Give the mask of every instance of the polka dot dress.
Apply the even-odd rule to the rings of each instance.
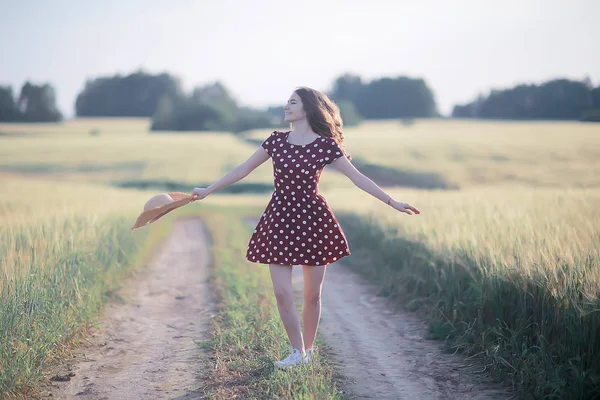
[[[273,162],[275,189],[269,202],[251,237],[247,250],[246,259],[258,263],[271,264],[316,266],[329,264],[351,254],[345,235],[324,197],[318,194],[318,183],[324,167],[343,155],[342,151],[334,139],[321,137],[306,145],[295,145],[288,142],[289,132],[274,131],[261,145],[271,157]]]

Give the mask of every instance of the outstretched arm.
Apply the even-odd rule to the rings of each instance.
[[[397,210],[411,215],[416,214],[420,214],[420,210],[406,203],[396,201],[369,178],[356,169],[356,167],[349,161],[347,157],[342,156],[331,163],[331,166],[348,177],[357,187],[370,194],[374,197],[391,206]]]
[[[197,200],[200,200],[213,193],[223,189],[239,181],[247,176],[251,172],[270,158],[270,157],[263,147],[259,147],[252,156],[251,156],[244,162],[234,168],[220,179],[207,188],[195,188],[192,195],[195,195]]]

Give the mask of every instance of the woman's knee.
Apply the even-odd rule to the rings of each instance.
[[[304,299],[305,303],[310,304],[316,304],[320,302],[321,300],[321,291],[319,287],[319,290],[313,289],[309,289],[304,291]]]
[[[280,287],[276,287],[274,288],[274,292],[276,299],[276,301],[280,304],[288,304],[292,302],[293,300],[293,296],[292,292],[288,288]]]

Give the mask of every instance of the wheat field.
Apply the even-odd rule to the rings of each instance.
[[[373,221],[386,234],[375,241],[355,239],[369,236],[369,231],[352,228],[351,248],[364,269],[373,267],[367,253],[385,239],[391,243],[386,273],[398,267],[398,283],[419,279],[420,284],[443,288],[457,283],[448,278],[457,266],[476,275],[472,282],[487,288],[487,279],[509,279],[526,294],[533,282],[544,288],[543,294],[574,307],[560,318],[582,318],[568,337],[586,338],[596,330],[600,284],[600,124],[555,122],[502,122],[419,120],[410,125],[399,121],[368,122],[345,130],[346,148],[356,160],[412,174],[429,173],[454,186],[453,190],[426,190],[402,187],[384,187],[395,199],[411,203],[422,211],[422,215],[410,217],[396,212],[353,185],[347,178],[328,168],[323,174],[320,189],[336,213],[358,216],[363,221]],[[71,121],[55,125],[0,124],[0,249],[1,297],[5,303],[16,297],[16,288],[30,287],[42,303],[57,300],[44,291],[45,271],[52,272],[73,254],[94,254],[74,266],[101,259],[111,273],[97,282],[123,275],[133,267],[146,239],[122,240],[147,198],[155,192],[116,188],[114,184],[124,180],[167,180],[189,185],[189,192],[201,182],[211,183],[250,156],[271,131],[258,130],[238,136],[226,133],[148,133],[148,120],[89,120]],[[31,378],[37,373],[30,366],[46,355],[48,338],[61,330],[50,323],[51,329],[33,339],[43,347],[32,360],[24,342],[7,340],[0,350],[0,370],[4,370],[2,387],[11,387],[27,379],[10,365],[21,365]],[[256,210],[267,204],[269,193],[230,195],[216,193],[203,201],[213,206],[234,204]],[[15,316],[23,311],[16,302],[0,313],[5,331],[25,332],[31,321],[17,321]],[[545,367],[563,371],[538,354],[533,364],[508,358],[507,363],[520,372],[527,368],[532,376]],[[530,391],[558,378],[548,375],[546,381],[513,373],[514,384]],[[273,178],[270,162],[266,162],[245,179],[249,182],[271,183]],[[554,360],[575,359],[582,356],[563,343],[559,357],[547,350]],[[598,377],[597,365],[588,360],[577,368],[590,377]],[[97,243],[123,246],[122,254],[106,255]],[[419,245],[428,250],[418,261],[410,252]],[[457,310],[456,321],[471,325],[470,316]],[[397,253],[400,241],[405,241],[408,253]],[[591,384],[583,378],[579,390],[589,390]],[[85,303],[85,298],[73,288],[72,296]],[[567,321],[556,317],[552,323],[563,327]],[[436,268],[435,276],[423,273],[428,267]],[[408,259],[415,268],[407,279]],[[64,318],[66,310],[56,310],[56,318]],[[518,310],[526,320],[528,307]],[[21,355],[18,363],[11,362],[15,353]],[[592,342],[591,354],[600,354]],[[71,325],[81,317],[67,319]],[[520,291],[505,296],[522,296]],[[426,258],[435,253],[436,261]]]
[[[434,172],[460,187],[495,185],[499,184],[531,188],[536,187],[580,188],[600,187],[600,125],[568,122],[502,122],[447,120],[420,120],[411,125],[404,124],[400,121],[370,121],[358,127],[344,129],[345,145],[351,155],[381,165],[409,171]],[[249,137],[260,139],[265,133],[261,131],[248,132]]]

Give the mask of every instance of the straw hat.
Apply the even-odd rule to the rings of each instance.
[[[156,221],[160,218],[168,213],[197,199],[197,197],[181,192],[172,192],[168,193],[161,193],[154,196],[149,199],[144,206],[144,211],[139,216],[131,229],[133,230],[144,226]]]

